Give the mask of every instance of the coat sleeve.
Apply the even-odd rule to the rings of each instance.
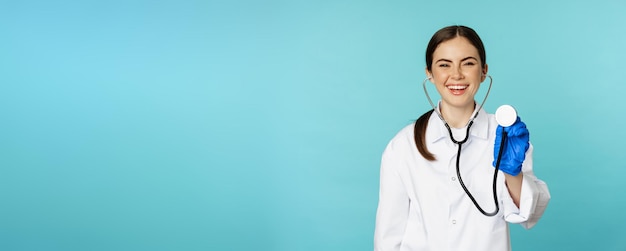
[[[393,141],[386,148],[381,160],[379,200],[376,217],[376,222],[374,238],[374,250],[377,251],[399,250],[401,245],[408,219],[409,209],[409,199],[400,175],[398,171],[398,163],[401,163],[393,149]]]
[[[532,158],[533,146],[531,145],[526,153],[525,161],[522,165],[523,178],[519,209],[514,203],[510,196],[504,198],[504,216],[506,221],[508,222],[521,224],[525,229],[530,229],[537,223],[545,211],[550,199],[550,194],[546,183],[536,177],[533,171],[533,162]]]

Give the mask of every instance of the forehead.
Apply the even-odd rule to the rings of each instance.
[[[477,48],[465,37],[458,36],[454,38],[441,43],[437,46],[433,54],[434,61],[441,59],[447,59],[451,60],[458,59],[463,59],[469,57],[474,57],[479,60],[479,54]]]

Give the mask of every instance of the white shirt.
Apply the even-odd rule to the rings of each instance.
[[[380,175],[380,189],[374,241],[374,250],[379,251],[385,250],[418,251],[451,251],[455,250],[500,251],[511,250],[508,223],[520,223],[526,230],[535,225],[543,213],[550,199],[550,195],[546,184],[535,177],[532,168],[532,144],[527,152],[522,168],[523,181],[519,208],[514,204],[505,184],[504,175],[500,170],[497,181],[497,191],[500,210],[497,215],[490,217],[481,214],[465,193],[458,181],[456,173],[456,157],[459,146],[451,141],[448,131],[438,116],[434,112],[429,119],[425,137],[427,149],[437,157],[435,161],[425,160],[417,150],[414,138],[414,124],[405,127],[390,141],[382,156]],[[492,213],[495,209],[493,194],[493,177],[494,169],[492,165],[495,134],[497,123],[494,116],[481,109],[470,130],[470,138],[462,146],[460,169],[462,180],[484,211]],[[465,129],[456,131],[456,141],[462,141],[465,135]]]

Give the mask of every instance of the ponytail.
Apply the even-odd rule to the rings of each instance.
[[[431,161],[436,160],[435,155],[428,151],[426,144],[426,140],[425,140],[428,121],[430,117],[434,110],[430,110],[422,115],[416,120],[414,130],[414,137],[417,149],[424,159]]]

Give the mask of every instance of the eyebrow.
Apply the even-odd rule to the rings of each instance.
[[[476,58],[472,56],[468,56],[468,57],[462,59],[461,62],[471,59],[473,59],[477,61],[479,60],[477,59]],[[448,62],[452,62],[452,60],[446,59],[440,59],[434,62],[437,63],[440,61]]]

